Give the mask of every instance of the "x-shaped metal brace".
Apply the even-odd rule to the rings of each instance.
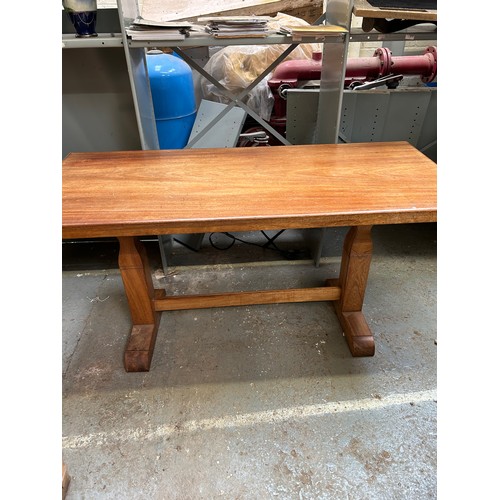
[[[242,108],[270,133],[285,145],[292,145],[285,138],[241,100],[246,96],[296,48],[300,44],[296,43],[290,45],[283,53],[260,74],[252,83],[236,96],[232,93],[182,50],[178,46],[172,49],[192,68],[198,72],[218,88],[224,96],[228,98],[232,102],[225,107],[220,113],[207,124],[203,130],[186,145],[186,148],[190,148],[197,142],[219,121],[236,105]]]

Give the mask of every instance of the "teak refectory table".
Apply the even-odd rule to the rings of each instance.
[[[117,237],[120,243],[119,266],[130,310],[132,329],[123,359],[126,371],[146,371],[150,368],[161,312],[174,310],[291,302],[332,301],[353,356],[370,356],[374,354],[374,339],[362,312],[362,308],[372,253],[371,226],[381,224],[436,222],[437,218],[437,165],[407,142],[387,142],[329,145],[308,145],[219,149],[198,149],[71,153],[62,162],[62,238],[67,239]],[[345,239],[338,279],[329,279],[322,287],[195,295],[167,296],[164,290],[154,289],[146,252],[140,240],[141,236],[165,234],[318,228],[351,225]]]

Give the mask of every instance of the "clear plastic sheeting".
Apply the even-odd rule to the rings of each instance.
[[[209,73],[223,86],[233,94],[237,95],[250,85],[260,75],[287,49],[289,45],[274,44],[276,45],[250,45],[228,46],[221,49],[212,56],[205,66],[205,70]],[[274,99],[267,83],[272,73],[267,76],[241,100],[264,120],[269,121],[274,103]],[[279,31],[281,26],[310,26],[306,21],[283,13],[278,13],[268,24],[271,31]],[[203,77],[200,82],[203,97],[208,100],[228,104],[232,101],[222,94],[220,90],[212,83]],[[322,44],[299,44],[284,60],[303,59],[311,59],[313,52],[322,51]]]

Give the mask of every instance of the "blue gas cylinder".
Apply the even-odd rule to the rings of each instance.
[[[178,57],[164,53],[159,50],[149,50],[146,57],[156,123],[160,149],[183,149],[188,141],[194,122],[196,114],[196,104],[192,71],[188,64]]]

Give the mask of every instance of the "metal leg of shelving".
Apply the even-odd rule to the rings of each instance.
[[[129,48],[128,41],[124,27],[132,20],[136,18],[140,13],[136,0],[117,0],[118,11],[122,28],[122,36],[126,60],[129,72],[129,77],[137,120],[138,129],[142,150],[159,149],[159,144],[156,126],[152,97],[149,82],[146,59],[146,52],[144,48]]]
[[[321,144],[337,143],[342,105],[342,98],[345,75],[345,64],[347,60],[348,42],[347,35],[342,44],[335,43],[331,44],[325,43],[323,47],[322,65],[319,100],[316,127],[314,133],[314,143]],[[326,24],[341,26],[350,31],[353,6],[353,0],[327,0],[324,16]],[[324,242],[325,232],[323,231],[315,251],[314,260],[316,267],[319,266]]]
[[[315,132],[314,142],[322,144],[337,143],[342,102],[342,98],[345,75],[345,64],[347,59],[348,37],[346,36],[343,44],[324,44],[323,53],[323,60],[320,87],[320,95],[318,107],[318,115]],[[344,27],[350,32],[353,4],[353,0],[327,0],[325,14],[325,23]]]

